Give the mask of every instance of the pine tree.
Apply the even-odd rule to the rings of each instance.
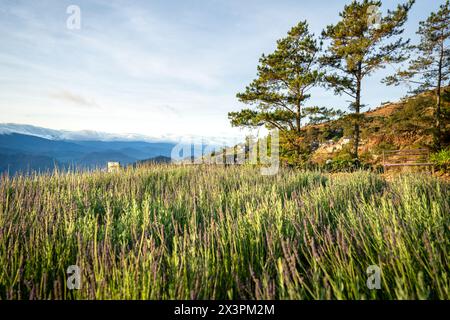
[[[272,54],[261,56],[256,79],[248,86],[244,92],[237,94],[237,98],[243,103],[255,106],[255,109],[244,109],[238,112],[230,112],[228,116],[233,126],[240,126],[255,127],[263,125],[270,129],[275,128],[296,147],[298,152],[301,152],[296,139],[301,135],[302,121],[305,117],[303,110],[305,103],[310,97],[309,91],[320,82],[323,75],[318,69],[317,62],[321,46],[309,31],[307,22],[303,21],[291,29],[286,37],[277,41],[277,48]]]
[[[450,35],[450,1],[447,0],[446,3],[441,5],[437,12],[433,12],[425,21],[421,21],[417,33],[420,37],[420,43],[411,47],[414,51],[414,57],[409,62],[407,70],[401,70],[395,75],[385,78],[386,84],[393,84],[397,85],[403,82],[416,85],[415,89],[411,91],[415,94],[430,90],[434,90],[436,98],[436,103],[434,115],[435,122],[434,139],[435,148],[439,149],[441,144],[442,134],[441,108],[442,92],[442,88],[450,77],[450,48],[448,48]]]
[[[381,1],[363,0],[365,1],[354,1],[350,4],[345,6],[340,15],[341,19],[337,24],[328,26],[322,33],[324,40],[331,42],[325,55],[320,59],[323,65],[331,71],[325,78],[327,86],[333,88],[337,94],[345,94],[351,97],[350,109],[354,111],[352,119],[354,123],[354,137],[353,156],[358,160],[358,151],[360,136],[361,108],[364,106],[361,101],[362,85],[363,79],[378,69],[383,68],[388,63],[400,63],[408,58],[404,51],[409,44],[409,40],[405,41],[400,37],[393,41],[388,41],[395,36],[400,36],[403,31],[402,27],[406,21],[408,13],[414,2],[413,0],[399,6],[393,11],[389,10],[385,16],[380,15],[378,23],[373,15],[374,8],[378,10],[381,6]]]
[[[317,107],[307,107],[303,109],[303,114],[308,117],[308,124],[312,124],[312,125],[324,123],[337,119],[343,116],[345,114],[342,111],[324,107],[319,107],[315,106]]]

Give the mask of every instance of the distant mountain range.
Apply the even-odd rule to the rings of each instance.
[[[240,139],[239,137],[219,136],[211,136],[205,137],[193,135],[186,135],[180,136],[172,134],[161,134],[157,136],[150,136],[132,133],[122,134],[115,134],[89,130],[76,131],[60,130],[55,130],[31,125],[10,123],[0,123],[0,135],[14,133],[25,135],[29,135],[51,140],[76,141],[98,141],[109,142],[114,141],[127,142],[134,141],[154,143],[157,142],[166,143],[200,141],[213,145],[220,145],[234,143],[236,138]]]
[[[8,172],[13,175],[18,172],[47,171],[57,168],[64,170],[70,168],[74,168],[82,170],[98,168],[105,168],[108,161],[116,161],[126,165],[148,161],[160,162],[161,159],[170,160],[171,152],[176,143],[172,142],[142,141],[134,140],[130,137],[124,137],[108,134],[87,131],[81,132],[60,131],[25,125],[8,124],[4,125],[0,124],[0,173]]]
[[[18,133],[19,134],[35,136],[51,140],[64,140],[87,141],[134,141],[157,142],[169,142],[178,141],[180,138],[173,135],[164,135],[157,137],[153,137],[137,134],[114,134],[89,130],[76,131],[60,130],[55,130],[31,125],[8,123],[0,124],[0,134]]]

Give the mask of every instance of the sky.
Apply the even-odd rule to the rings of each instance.
[[[255,77],[259,56],[273,52],[276,46],[276,40],[285,36],[290,28],[302,20],[307,20],[313,33],[319,35],[324,27],[339,20],[338,12],[350,1],[268,0],[149,0],[145,1],[71,0],[40,1],[0,0],[0,123],[19,123],[68,130],[93,130],[120,134],[135,133],[155,137],[180,137],[184,136],[236,138],[248,133],[238,128],[232,128],[227,117],[227,112],[240,110],[245,106],[237,101],[236,93],[242,91]],[[407,87],[387,87],[379,81],[396,70],[391,65],[363,82],[362,102],[372,109],[387,101],[396,101],[405,95]],[[444,0],[417,0],[405,28],[404,37],[417,41],[415,33],[419,22],[435,11]],[[346,97],[336,97],[333,92],[318,88],[313,90],[309,104],[346,110],[348,103]],[[66,9],[75,4],[80,10],[80,29],[67,28],[73,12]],[[382,10],[393,9],[402,1],[384,0]]]

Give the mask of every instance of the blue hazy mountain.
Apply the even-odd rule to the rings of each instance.
[[[9,132],[5,133],[0,133],[0,173],[8,171],[11,175],[18,172],[43,171],[53,170],[56,167],[61,169],[72,168],[82,169],[105,168],[107,161],[117,161],[124,165],[132,164],[140,160],[145,160],[161,156],[169,158],[175,143],[169,142],[120,141],[113,140],[109,141],[81,140],[56,140],[59,136],[53,135],[49,139],[33,135],[29,135],[18,133]]]
[[[18,153],[13,153],[5,154],[0,152],[0,174],[7,172],[12,175],[19,172],[25,173],[36,172],[42,173],[52,171],[56,168],[61,169],[66,168],[54,159],[43,155],[37,155]]]
[[[135,166],[143,166],[155,164],[167,164],[172,162],[172,160],[170,157],[162,156],[156,156],[158,157],[149,158],[151,159],[140,160],[133,164]]]

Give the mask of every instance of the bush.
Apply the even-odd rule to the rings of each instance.
[[[449,171],[450,163],[450,148],[446,149],[444,149],[438,152],[431,155],[430,159],[433,164],[434,164],[435,168],[446,173],[450,172]]]

